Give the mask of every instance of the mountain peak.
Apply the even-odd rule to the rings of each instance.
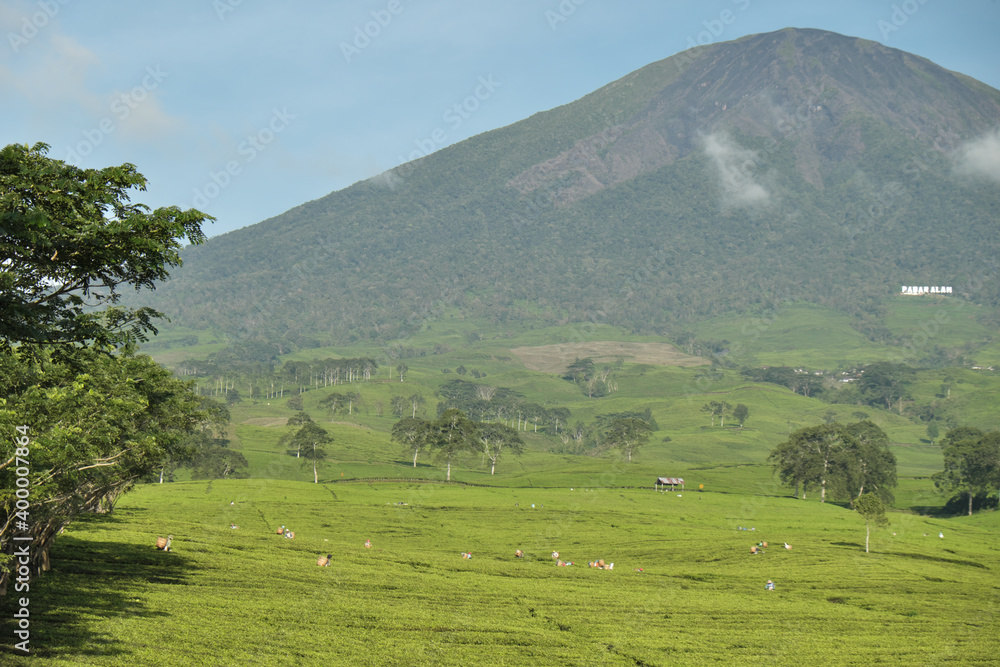
[[[464,141],[248,228],[216,238],[184,252],[185,266],[156,292],[153,305],[182,325],[209,326],[238,335],[305,340],[393,339],[448,308],[499,323],[512,319],[537,322],[604,321],[644,332],[677,331],[719,313],[767,310],[792,299],[842,309],[872,339],[884,335],[882,302],[905,284],[961,284],[994,260],[1000,190],[968,174],[989,173],[1000,144],[1000,92],[919,57],[869,41],[819,30],[790,28],[699,47],[648,65],[571,103]],[[994,305],[1000,303],[996,281],[980,281],[965,297]],[[970,157],[968,170],[955,169],[962,156]]]

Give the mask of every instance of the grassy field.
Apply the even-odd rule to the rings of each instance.
[[[335,437],[315,485],[310,467],[277,445],[292,411],[285,397],[241,402],[231,407],[230,445],[250,462],[251,479],[192,483],[182,469],[175,483],[139,486],[110,515],[79,518],[56,540],[52,571],[31,583],[32,658],[24,659],[0,646],[0,665],[505,665],[830,664],[995,664],[1000,647],[998,511],[948,519],[937,513],[945,501],[930,479],[942,466],[941,448],[928,440],[925,422],[876,407],[826,403],[775,385],[749,382],[736,371],[700,366],[656,337],[631,335],[602,324],[496,331],[484,322],[452,318],[433,321],[399,345],[426,351],[404,359],[409,369],[401,382],[383,349],[359,346],[301,350],[283,360],[370,356],[381,362],[377,378],[360,384],[312,388],[302,394],[305,409]],[[552,426],[522,431],[527,451],[501,460],[494,476],[479,455],[457,459],[448,485],[441,464],[422,454],[417,463],[390,441],[392,398],[422,396],[421,416],[435,415],[440,385],[455,378],[512,389],[531,402],[572,410],[569,427],[612,412],[649,410],[660,427],[628,466],[615,457],[571,454]],[[997,356],[992,334],[977,321],[975,307],[944,300],[895,299],[888,303],[890,328],[911,344],[900,351],[874,344],[850,328],[846,318],[823,308],[790,305],[768,319],[721,319],[696,332],[701,338],[728,339],[737,362],[829,368],[916,354],[935,346],[968,347],[977,361]],[[900,476],[890,527],[872,532],[871,553],[864,553],[865,526],[859,515],[839,505],[792,499],[774,478],[766,457],[792,430],[830,420],[853,422],[864,414],[889,433]],[[1000,380],[994,372],[966,368],[920,369],[908,400],[984,430],[1000,428],[995,402]],[[615,392],[595,400],[561,376],[560,365],[589,354],[614,367]],[[181,331],[149,351],[164,364],[205,357],[226,345],[211,334]],[[743,427],[711,420],[701,407],[712,400],[747,404],[751,414]],[[359,391],[363,403],[352,415],[332,415],[320,403],[332,391]],[[683,476],[687,489],[657,494],[651,487],[656,476]],[[156,536],[174,535],[171,554],[152,549]],[[764,539],[773,545],[763,555],[751,555],[748,547]],[[616,563],[611,572],[586,567],[594,558]],[[575,565],[558,568],[549,555],[555,550]],[[282,524],[297,533],[293,541],[274,535]],[[10,638],[11,598],[1,612]],[[333,553],[333,566],[319,569],[316,558]]]
[[[533,489],[409,483],[306,483],[257,479],[143,486],[126,497],[112,515],[88,517],[72,525],[56,544],[52,571],[32,585],[32,659],[0,655],[5,664],[72,665],[531,665],[804,664],[993,664],[1000,649],[998,513],[946,520],[892,512],[890,528],[872,532],[872,553],[864,553],[865,522],[848,508],[776,495],[588,487]],[[173,534],[173,552],[153,550],[156,535]],[[595,558],[615,563],[611,571],[586,567]],[[763,555],[751,555],[748,548],[761,540],[771,544]],[[280,524],[296,532],[294,541],[274,534]],[[573,566],[557,567],[549,554],[555,550]],[[316,558],[333,553],[333,566],[317,568]],[[768,578],[776,583],[774,592],[763,589]]]

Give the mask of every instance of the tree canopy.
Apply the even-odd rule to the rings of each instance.
[[[144,190],[148,181],[130,163],[102,169],[83,169],[46,157],[49,147],[39,142],[31,147],[14,143],[0,150],[0,264],[4,269],[0,276],[0,343],[64,344],[88,342],[110,346],[146,339],[146,333],[156,331],[152,321],[160,314],[148,307],[128,308],[117,306],[121,287],[153,288],[155,281],[166,279],[169,268],[181,265],[179,251],[185,239],[196,245],[205,239],[200,225],[213,218],[195,210],[183,211],[176,207],[151,209],[130,201],[130,190]]]
[[[974,499],[984,500],[992,495],[996,495],[1000,489],[1000,432],[983,432],[978,429],[969,427],[960,427],[948,431],[942,440],[944,464],[944,469],[933,476],[936,487],[946,493],[966,496],[968,501],[968,515],[972,514],[974,506]]]
[[[852,500],[868,489],[887,501],[892,499],[891,489],[896,485],[896,461],[888,446],[888,438],[878,426],[868,420],[848,425],[832,423],[802,428],[792,433],[786,441],[778,445],[769,456],[782,482],[794,487],[796,497],[801,486],[804,498],[807,488],[819,488],[821,501],[825,502],[828,492],[835,497]]]
[[[0,377],[5,391],[0,401],[0,428],[16,445],[0,467],[0,553],[7,553],[15,532],[34,541],[29,569],[33,574],[47,568],[50,547],[60,529],[81,512],[110,510],[118,496],[139,481],[189,458],[196,452],[188,436],[221,413],[202,404],[187,384],[146,357],[133,354],[133,343],[156,331],[151,321],[160,315],[148,307],[127,308],[117,305],[123,287],[150,288],[180,262],[179,250],[184,239],[197,244],[205,239],[200,225],[211,218],[199,212],[170,207],[154,210],[130,201],[130,190],[145,190],[146,179],[130,164],[102,169],[81,169],[47,157],[48,146],[39,142],[32,147],[14,144],[0,150],[0,344]],[[0,593],[5,589],[9,570],[0,577]]]

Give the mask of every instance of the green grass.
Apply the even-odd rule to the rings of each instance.
[[[312,389],[302,395],[305,409],[335,437],[317,486],[310,467],[276,446],[290,411],[286,398],[243,402],[232,407],[231,445],[249,460],[253,479],[142,486],[124,497],[113,515],[82,517],[56,543],[52,572],[32,583],[33,663],[52,665],[190,664],[195,665],[596,665],[872,663],[925,664],[931,661],[989,665],[1000,648],[997,610],[1000,512],[950,518],[937,515],[944,502],[929,479],[942,465],[940,448],[927,441],[925,423],[874,407],[826,403],[771,385],[749,382],[736,372],[625,363],[616,373],[618,392],[594,400],[557,375],[528,371],[510,351],[511,347],[604,340],[651,341],[600,324],[496,331],[489,323],[448,317],[432,321],[400,345],[448,351],[402,360],[410,367],[402,383],[383,366],[373,382]],[[443,465],[422,453],[417,466],[389,440],[392,396],[424,396],[424,416],[434,416],[441,384],[454,378],[511,388],[532,402],[571,409],[571,425],[610,412],[650,409],[660,427],[630,466],[613,457],[560,454],[561,439],[549,429],[524,433],[526,453],[501,459],[494,476],[477,455],[456,460],[447,485]],[[864,524],[856,514],[839,505],[791,499],[774,477],[766,455],[793,430],[833,417],[852,422],[860,410],[889,433],[900,476],[890,528],[872,532],[872,553],[864,554]],[[702,338],[730,339],[736,361],[827,368],[886,358],[893,350],[865,339],[833,310],[792,305],[768,320],[720,319],[698,332]],[[996,347],[972,306],[953,312],[954,302],[897,299],[889,303],[889,326],[897,336],[926,332],[918,350],[967,347],[980,359]],[[994,400],[999,388],[996,373],[952,368],[920,371],[911,390],[915,403],[983,429],[1000,428]],[[701,407],[713,399],[750,406],[745,426],[711,424]],[[330,392],[359,391],[365,403],[354,415],[333,417],[319,402]],[[376,347],[334,347],[296,352],[291,358],[379,356]],[[657,476],[683,476],[685,491],[655,494],[650,483]],[[750,557],[749,546],[761,539],[795,546]],[[167,555],[151,549],[156,535],[173,533],[176,549]],[[580,567],[594,557],[616,562],[611,573]],[[168,348],[159,354],[207,353],[207,338],[197,346]],[[555,548],[578,565],[558,569],[547,555]],[[487,374],[481,380],[452,373],[460,364]],[[273,535],[282,523],[298,533],[294,542]],[[317,569],[315,559],[334,552],[336,565]],[[762,588],[768,578],[779,586],[772,594]],[[515,548],[525,549],[528,559],[513,559]]]
[[[872,553],[864,554],[864,521],[847,509],[765,493],[656,493],[649,489],[593,488],[484,488],[436,484],[305,483],[269,480],[147,485],[126,496],[112,515],[83,517],[56,541],[52,571],[32,584],[32,665],[529,665],[804,664],[938,663],[989,664],[1000,649],[996,603],[1000,558],[995,539],[1000,513],[945,520],[892,512],[890,528],[872,532]],[[151,548],[157,534],[174,534],[174,552],[164,554]],[[616,564],[612,572],[588,569],[585,562],[599,557]],[[751,556],[748,547],[762,539],[772,544],[764,555]],[[548,555],[555,549],[574,566],[559,569]],[[297,533],[294,541],[273,534],[282,523]],[[316,557],[333,552],[334,566],[317,568]],[[767,578],[777,583],[773,593],[763,590]],[[512,557],[516,548],[525,550],[525,560]],[[4,664],[19,662],[1,653]]]

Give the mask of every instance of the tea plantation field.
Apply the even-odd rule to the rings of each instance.
[[[628,488],[494,488],[436,483],[301,482],[252,479],[142,486],[124,497],[113,514],[76,520],[55,544],[52,572],[31,583],[31,658],[0,653],[0,664],[65,665],[441,665],[904,664],[995,664],[1000,651],[1000,540],[1000,513],[943,519],[891,511],[889,528],[872,532],[871,553],[864,553],[865,524],[858,514],[841,506],[769,495]],[[172,533],[173,552],[155,551],[155,538]],[[586,564],[595,558],[615,563],[612,570],[591,569]],[[274,534],[281,524],[296,532],[292,541]],[[764,554],[751,555],[750,546],[767,540]],[[333,554],[330,567],[317,567],[318,556]],[[558,568],[551,552],[574,564]]]

